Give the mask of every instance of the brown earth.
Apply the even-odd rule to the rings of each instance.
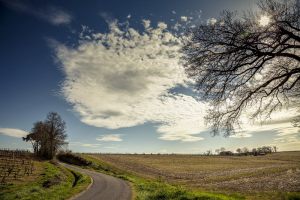
[[[174,183],[197,189],[206,189],[218,191],[239,192],[300,192],[300,151],[295,152],[286,152],[274,153],[263,156],[211,156],[189,155],[131,155],[109,154],[91,154],[92,156],[109,163],[117,167],[147,178],[157,178],[162,179],[168,182]]]

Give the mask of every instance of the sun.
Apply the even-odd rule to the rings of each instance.
[[[270,22],[270,17],[266,15],[262,15],[259,20],[259,25],[262,26],[267,26]]]

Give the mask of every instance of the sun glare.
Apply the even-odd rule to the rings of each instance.
[[[259,20],[259,25],[262,26],[267,26],[270,22],[270,17],[265,15],[261,16],[261,18]]]

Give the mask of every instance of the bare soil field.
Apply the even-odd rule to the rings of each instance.
[[[286,152],[274,153],[263,156],[211,156],[189,155],[130,155],[108,154],[90,154],[94,157],[109,163],[119,168],[147,178],[161,179],[171,183],[183,185],[190,188],[217,191],[239,192],[243,193],[264,192],[300,192],[300,151],[295,152]]]

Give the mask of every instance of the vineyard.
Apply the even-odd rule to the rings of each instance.
[[[28,151],[22,150],[14,150],[0,149],[0,184],[4,184],[22,177],[25,176],[29,176],[33,171],[34,167],[32,158],[32,154]]]

